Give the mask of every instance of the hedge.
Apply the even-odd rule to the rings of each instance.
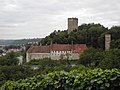
[[[7,81],[1,88],[1,90],[120,90],[120,70],[116,69],[109,70],[95,69],[94,70],[90,70],[82,72],[80,70],[76,70],[69,72],[62,71],[56,72],[52,72],[45,75],[40,75],[28,78],[23,80],[13,81]]]

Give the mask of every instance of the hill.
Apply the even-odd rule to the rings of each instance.
[[[112,47],[116,47],[120,46],[120,26],[114,26],[109,29],[108,28],[103,26],[104,25],[91,23],[89,24],[83,24],[78,27],[78,30],[74,30],[68,34],[68,31],[67,30],[61,31],[60,30],[52,32],[52,33],[41,40],[41,43],[44,45],[48,44],[48,45],[52,43],[50,42],[54,43],[63,44],[72,44],[70,43],[77,44],[85,44],[83,43],[87,44],[87,46],[98,48],[100,48],[104,49],[105,45],[104,47],[105,43],[104,45],[104,38],[105,34],[110,34],[112,38]]]
[[[40,42],[41,38],[35,38],[33,39],[25,39],[11,40],[0,40],[0,45],[6,45],[4,46],[13,45],[22,45],[29,44],[34,43],[32,44]]]

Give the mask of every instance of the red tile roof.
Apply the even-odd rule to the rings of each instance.
[[[27,52],[30,53],[49,53],[50,51],[50,46],[33,46],[29,48]]]
[[[73,44],[75,45],[67,44],[52,44],[54,45],[44,46],[33,46],[29,48],[27,52],[30,53],[50,53],[50,50],[55,51],[73,51],[73,53],[78,53],[82,52],[87,49],[87,48],[86,44]]]
[[[87,48],[86,44],[77,44],[73,45],[73,53],[78,53],[82,52],[87,49]]]
[[[71,47],[72,48],[70,44],[55,44],[51,45],[51,50],[54,51],[71,51]]]

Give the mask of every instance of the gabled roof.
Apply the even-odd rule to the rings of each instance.
[[[87,48],[86,44],[74,44],[73,47],[73,53],[78,53],[82,52],[87,49]]]
[[[30,53],[49,53],[50,51],[50,46],[31,46],[28,50],[27,52]]]
[[[73,53],[80,53],[87,49],[87,48],[86,44],[73,44],[75,45],[67,44],[53,44],[53,45],[39,46],[31,46],[28,50],[27,52],[30,53],[50,53],[51,49],[53,51],[73,51]]]
[[[72,48],[70,44],[54,44],[52,45],[51,46],[51,50],[54,51],[71,51]]]

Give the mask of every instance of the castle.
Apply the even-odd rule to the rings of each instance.
[[[85,52],[83,51],[87,49],[87,48],[86,44],[50,44],[52,45],[48,45],[40,46],[42,45],[38,46],[31,46],[26,53],[26,59],[28,63],[30,60],[37,59],[49,58],[53,60],[66,59],[72,60],[79,59],[80,57],[80,53]],[[78,19],[76,18],[68,18],[68,34],[72,31],[78,28]]]
[[[37,59],[49,58],[53,60],[65,59],[74,60],[79,59],[80,57],[80,53],[84,52],[87,48],[86,44],[73,44],[75,45],[69,44],[54,44],[50,45],[38,46],[31,46],[28,50],[26,54],[26,59],[28,63],[30,60]]]
[[[79,59],[80,57],[80,53],[84,52],[87,48],[86,44],[50,44],[52,45],[37,46],[31,46],[26,53],[26,59],[28,63],[30,60],[37,59],[49,58],[53,60],[66,59],[72,60]],[[67,28],[68,34],[73,31],[73,30],[78,29],[78,18],[68,18],[68,30]],[[110,48],[111,36],[112,35],[108,34],[106,35],[105,36],[105,50],[109,50]]]

